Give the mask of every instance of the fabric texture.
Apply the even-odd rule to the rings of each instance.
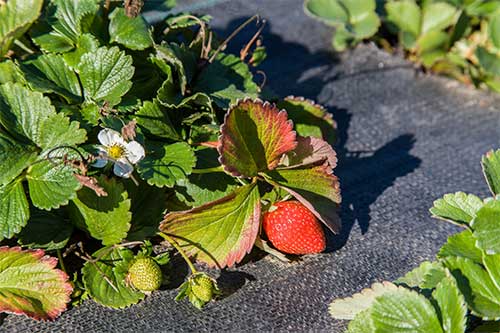
[[[263,37],[269,56],[263,65],[269,87],[283,97],[287,95],[305,96],[325,105],[338,123],[339,139],[336,148],[339,155],[339,164],[335,172],[340,177],[343,199],[341,216],[343,227],[341,235],[328,237],[328,253],[304,257],[301,261],[286,265],[269,256],[259,257],[232,269],[216,273],[221,287],[230,294],[198,311],[186,301],[176,303],[173,299],[176,293],[175,289],[156,292],[139,304],[123,310],[111,310],[89,301],[64,313],[56,321],[39,323],[23,317],[7,316],[0,327],[2,332],[161,332],[316,331],[343,332],[347,322],[332,320],[328,313],[328,305],[334,298],[348,296],[378,281],[395,279],[425,260],[434,258],[436,252],[450,234],[459,231],[457,227],[432,219],[428,211],[434,200],[446,193],[460,191],[486,196],[489,192],[481,174],[480,157],[489,150],[500,147],[500,99],[493,94],[474,90],[447,79],[421,74],[401,58],[384,53],[372,45],[362,45],[347,53],[335,55],[331,50],[332,29],[313,20],[302,13],[302,0],[234,0],[218,2],[211,1],[208,8],[199,7],[199,11],[213,15],[213,25],[223,37],[246,19],[257,13],[268,20]],[[238,52],[242,44],[249,39],[255,30],[249,27],[230,44],[231,50]],[[188,8],[197,1],[179,1],[181,8]],[[186,275],[185,271],[179,273],[179,281]]]

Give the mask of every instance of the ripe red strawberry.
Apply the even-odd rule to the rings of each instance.
[[[325,250],[326,244],[325,236],[322,228],[316,217],[303,205],[299,202],[294,200],[292,201],[279,202],[274,204],[275,209],[264,214],[263,221],[263,228],[274,247],[283,252],[291,254],[304,254],[319,253]]]

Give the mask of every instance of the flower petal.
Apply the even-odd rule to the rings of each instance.
[[[98,139],[101,144],[105,146],[111,146],[114,144],[126,145],[124,140],[121,136],[120,133],[114,130],[107,128],[102,129],[98,134]]]
[[[115,174],[116,175],[120,177],[127,178],[129,178],[134,169],[134,168],[128,161],[120,160],[115,162],[113,170]]]
[[[140,161],[145,155],[145,151],[142,145],[135,141],[129,141],[131,142],[126,143],[126,154],[127,158],[130,163],[134,164]]]
[[[93,167],[98,168],[102,168],[106,166],[108,162],[108,160],[106,159],[97,158],[93,164],[92,165]]]

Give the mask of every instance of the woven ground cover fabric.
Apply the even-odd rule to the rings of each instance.
[[[448,192],[463,191],[485,196],[488,190],[481,176],[480,157],[488,150],[500,147],[500,97],[476,90],[446,79],[418,74],[411,65],[398,57],[389,55],[370,45],[363,45],[350,52],[335,57],[330,48],[332,30],[303,15],[301,0],[234,0],[213,2],[198,11],[214,16],[213,25],[221,35],[226,35],[250,16],[259,13],[269,21],[263,35],[269,56],[261,68],[266,72],[268,85],[281,96],[293,94],[313,99],[326,106],[338,122],[339,138],[336,148],[340,161],[335,173],[340,177],[343,197],[342,210],[343,233],[329,238],[328,253],[304,257],[302,261],[288,265],[266,256],[221,273],[219,281],[222,288],[233,293],[218,301],[208,304],[201,313],[187,302],[174,302],[175,290],[165,290],[155,293],[139,304],[123,310],[107,309],[89,301],[64,313],[57,321],[40,323],[27,318],[7,316],[0,327],[3,332],[144,332],[301,331],[343,332],[347,323],[330,319],[327,307],[333,298],[348,296],[378,281],[395,279],[427,259],[432,259],[449,234],[459,231],[456,227],[432,219],[428,211],[434,200]],[[230,48],[236,53],[253,32],[251,28],[237,37]],[[194,1],[179,2],[188,8]]]

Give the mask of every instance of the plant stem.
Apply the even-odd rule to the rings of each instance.
[[[220,172],[224,172],[224,170],[222,166],[218,166],[216,167],[201,169],[194,169],[193,168],[192,173],[197,174],[202,174]]]
[[[59,264],[62,270],[67,274],[67,272],[64,264],[62,255],[60,249],[58,249],[56,250],[59,262]]]
[[[178,251],[185,261],[189,267],[192,273],[192,274],[196,274],[198,272],[191,261],[176,241],[172,238],[166,234],[162,232],[160,232],[156,233],[167,241]]]

